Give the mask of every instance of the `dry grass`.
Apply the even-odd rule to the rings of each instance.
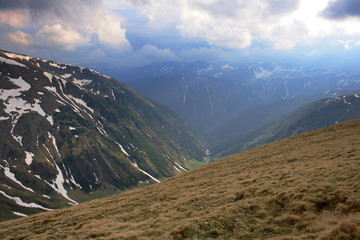
[[[6,239],[214,239],[360,239],[360,120],[354,120],[328,128],[300,135],[243,152],[195,169],[146,188],[137,189],[75,206],[0,223],[0,238]]]

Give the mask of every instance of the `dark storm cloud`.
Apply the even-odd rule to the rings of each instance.
[[[350,17],[360,17],[360,1],[358,0],[336,0],[338,1],[331,2],[327,8],[323,11],[323,16],[330,19],[340,19]]]
[[[33,21],[34,20],[38,20],[56,18],[65,19],[68,21],[76,21],[82,18],[84,12],[87,12],[92,9],[100,5],[102,1],[92,0],[60,0],[62,1],[54,0],[0,0],[0,11],[7,11],[12,10],[17,11],[19,10],[28,11]]]

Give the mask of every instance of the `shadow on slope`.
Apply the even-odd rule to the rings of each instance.
[[[211,150],[212,154],[211,158],[215,160],[241,151],[267,143],[275,141],[298,134],[314,130],[349,120],[360,118],[360,94],[352,94],[350,95],[345,95],[340,97],[324,99],[319,100],[301,107],[291,112],[286,114],[281,117],[270,122],[257,129],[243,133],[231,139],[217,145]]]

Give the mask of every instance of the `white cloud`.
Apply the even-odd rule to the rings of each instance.
[[[64,50],[70,57],[93,59],[112,59],[127,58],[131,64],[139,64],[157,61],[184,59],[189,60],[218,59],[235,58],[236,54],[260,55],[278,53],[283,54],[292,52],[279,50],[291,50],[298,51],[299,49],[316,50],[329,46],[354,50],[360,38],[360,19],[349,6],[359,1],[352,0],[226,0],[92,0],[22,0],[20,1],[3,1],[0,11],[0,48],[16,49],[20,47],[29,49],[33,52],[44,52],[55,55]],[[346,12],[336,8],[340,3],[347,6]],[[322,51],[317,51],[315,55],[321,55]]]
[[[19,30],[16,31],[11,33],[10,32],[7,36],[8,40],[13,44],[19,45],[23,47],[28,47],[34,45],[34,43],[33,39],[30,35]]]
[[[103,0],[64,0],[60,1],[52,0],[28,0],[26,1],[8,1],[3,3],[0,12],[0,24],[10,26],[12,33],[6,33],[8,39],[12,40],[12,45],[25,46],[35,46],[38,48],[54,48],[54,50],[61,49],[69,51],[73,51],[80,47],[94,46],[98,43],[110,50],[123,51],[131,49],[130,45],[126,37],[126,30],[121,26],[122,18],[102,5]],[[34,41],[31,45],[31,37]]]
[[[84,47],[89,45],[90,41],[89,37],[81,35],[80,33],[72,29],[66,29],[60,24],[55,24],[50,26],[46,25],[39,31],[35,34],[36,44],[39,48],[41,46],[49,48],[59,48],[65,50],[74,50],[78,47]]]
[[[196,38],[205,40],[211,45],[234,48],[244,48],[250,46],[253,40],[272,35],[269,33],[275,25],[276,26],[283,16],[290,12],[295,11],[300,0],[261,0],[257,1],[243,0],[231,0],[227,1],[215,0],[192,0],[184,1],[176,0],[172,1],[158,0],[150,0],[144,1],[130,0],[138,10],[148,17],[150,27],[156,27],[175,24],[183,37]]]
[[[188,9],[183,12],[180,24],[179,23],[178,28],[183,36],[190,37],[199,37],[206,40],[209,44],[219,46],[229,47],[234,48],[242,48],[250,46],[252,40],[252,36],[248,29],[240,25],[235,23],[232,19],[225,19],[220,22],[212,16],[206,12],[199,10]]]
[[[120,18],[115,15],[108,12],[104,12],[102,9],[98,9],[92,18],[92,24],[90,28],[93,33],[97,35],[99,43],[111,48],[121,51],[125,51],[131,49],[130,43],[128,41],[126,37],[126,30],[121,27],[121,22]]]
[[[211,45],[235,48],[245,48],[252,45],[255,40],[265,40],[271,42],[276,49],[292,49],[298,44],[307,44],[312,43],[314,39],[319,39],[343,34],[348,35],[360,35],[360,21],[357,19],[348,19],[345,21],[334,21],[332,22],[325,18],[321,14],[332,0],[260,0],[256,1],[246,0],[230,0],[226,1],[216,0],[189,0],[185,1],[177,0],[172,1],[158,0],[123,0],[123,2],[132,2],[134,7],[147,17],[149,21],[148,27],[162,27],[175,25],[180,33],[183,37],[205,40]]]
[[[360,40],[337,40],[337,43],[341,44],[342,45],[343,45],[345,50],[350,50],[355,47],[360,46]]]
[[[303,22],[295,20],[292,23],[283,25],[280,25],[273,27],[271,31],[267,32],[268,35],[263,36],[265,37],[265,38],[270,40],[273,44],[276,49],[285,49],[289,50],[291,49],[297,44],[302,41],[305,41],[308,36],[308,28]]]
[[[0,11],[0,23],[2,23],[10,25],[12,27],[18,28],[26,26],[26,23],[28,23],[30,18],[28,11],[24,10],[10,10],[8,11]]]
[[[140,49],[135,54],[141,58],[150,59],[155,59],[158,61],[173,60],[177,60],[177,58],[175,54],[168,48],[163,49],[159,49],[159,48],[150,44],[146,44]]]

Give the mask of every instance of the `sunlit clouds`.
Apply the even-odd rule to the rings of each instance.
[[[62,1],[48,0],[0,0],[0,48],[13,51],[25,51],[45,57],[55,56],[60,58],[73,59],[78,63],[84,63],[100,61],[121,64],[137,65],[162,60],[180,60],[191,61],[190,56],[197,60],[224,61],[248,58],[269,58],[288,54],[291,58],[302,57],[326,56],[335,52],[339,54],[341,49],[347,53],[351,51],[360,51],[360,5],[357,0],[231,0],[227,1],[213,0],[176,0],[172,1],[158,0],[79,0],[75,1],[67,0]]]

